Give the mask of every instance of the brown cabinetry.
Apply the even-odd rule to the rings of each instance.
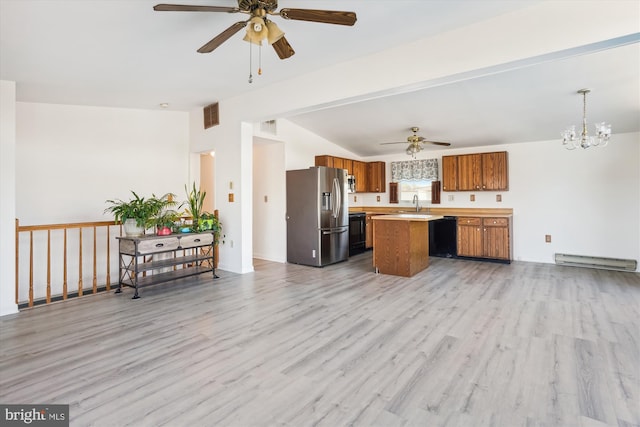
[[[353,168],[353,174],[356,181],[356,192],[366,192],[368,188],[367,183],[367,163],[362,161],[352,160]]]
[[[395,203],[395,204],[399,203],[399,192],[398,183],[396,182],[390,182],[389,185],[389,203]]]
[[[366,235],[365,244],[365,249],[369,249],[373,247],[373,225],[372,214],[366,214],[365,221],[365,237]]]
[[[385,162],[378,161],[376,162],[367,162],[367,169],[368,173],[367,176],[368,192],[384,192],[385,190],[386,177],[385,176]]]
[[[458,191],[465,191],[480,190],[482,185],[482,154],[469,154],[467,155],[462,155],[458,156]]]
[[[442,156],[443,178],[443,191],[457,191],[457,171],[458,173],[457,160],[458,156]]]
[[[386,182],[385,179],[385,162],[367,162],[325,155],[315,156],[315,166],[322,166],[346,169],[349,175],[353,175],[356,181],[356,192],[384,192]]]
[[[508,155],[506,151],[504,152],[498,152],[458,155],[456,156],[443,156],[442,160],[443,166],[443,191],[495,191],[508,190]]]
[[[458,217],[457,237],[457,252],[458,256],[481,258],[489,258],[510,261],[512,257],[511,226],[509,218],[501,217]]]

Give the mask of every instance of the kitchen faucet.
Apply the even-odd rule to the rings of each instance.
[[[416,212],[419,212],[420,210],[418,195],[416,193],[413,197],[412,205],[414,202],[416,206]]]

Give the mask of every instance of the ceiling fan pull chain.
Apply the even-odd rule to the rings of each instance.
[[[248,82],[251,83],[253,82],[252,69],[252,43],[249,43],[249,48],[250,52],[249,59],[249,75]]]
[[[262,75],[261,60],[261,58],[262,44],[259,47],[259,60],[258,75]]]

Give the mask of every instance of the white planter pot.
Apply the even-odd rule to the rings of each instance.
[[[144,227],[142,227],[138,226],[135,219],[127,219],[123,224],[124,232],[126,236],[132,237],[141,236],[143,235],[145,230]]]

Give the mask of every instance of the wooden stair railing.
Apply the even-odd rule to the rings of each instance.
[[[123,235],[122,225],[109,221],[35,225],[22,226],[16,217],[15,224],[15,302],[19,308],[34,307],[34,305],[47,304],[60,300],[65,300],[74,296],[83,296],[87,291],[92,294],[111,289],[111,271],[118,271],[118,261],[117,256],[111,257],[111,242],[117,243],[113,237]],[[77,261],[78,269],[76,290],[70,290],[69,279],[69,243],[68,230],[78,230],[77,243]],[[46,267],[35,267],[36,257],[34,253],[34,233],[46,233]],[[54,240],[62,246],[61,266],[56,264],[52,264],[52,234],[53,230],[62,230],[62,236]],[[88,288],[84,287],[85,274],[83,261],[87,256],[91,257],[92,270],[91,275],[92,286]],[[21,260],[20,253],[20,236],[28,232],[28,260]],[[28,295],[21,300],[21,292],[26,284],[21,284],[21,272],[24,268],[28,268]],[[88,248],[83,248],[83,232],[87,229],[92,229],[92,243],[90,253]],[[36,288],[40,289],[44,286],[36,286],[35,270],[39,270],[40,276],[46,276],[46,286],[43,291],[35,292]],[[62,275],[56,281],[52,277],[52,269],[55,265]],[[103,282],[99,284],[98,267],[100,261],[105,268],[104,273],[99,279]],[[218,245],[215,245],[215,268],[218,263]],[[105,240],[98,247],[98,230]],[[214,210],[214,215],[218,218],[218,210]],[[116,280],[118,280],[118,273],[115,273]],[[114,226],[116,231],[112,233]]]

